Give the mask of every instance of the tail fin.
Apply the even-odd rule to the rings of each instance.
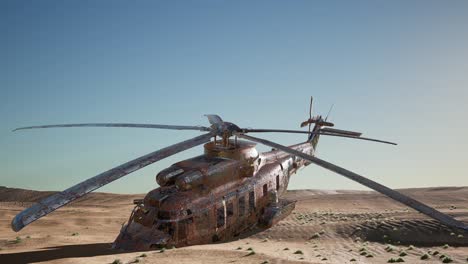
[[[310,99],[309,114],[309,118],[305,121],[300,124],[301,127],[304,127],[308,125],[308,130],[309,132],[307,141],[311,143],[315,149],[318,143],[319,137],[320,135],[317,133],[321,131],[320,130],[322,126],[333,126],[333,123],[327,122],[323,119],[321,115],[313,116],[313,98],[312,95]],[[314,126],[311,130],[311,124],[314,124]]]

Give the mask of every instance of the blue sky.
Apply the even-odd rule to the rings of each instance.
[[[12,129],[20,126],[74,122],[128,122],[194,125],[207,125],[204,114],[215,113],[243,127],[297,129],[301,121],[307,118],[309,96],[314,95],[316,113],[326,114],[331,104],[336,104],[330,118],[338,128],[362,131],[364,135],[399,142],[397,147],[337,138],[321,138],[318,151],[320,157],[392,187],[455,186],[468,185],[466,169],[468,142],[468,123],[466,119],[468,95],[468,3],[463,1],[139,1],[1,1],[0,6],[0,88],[0,185],[43,190],[61,190],[122,163],[160,148],[194,136],[199,133],[143,129],[89,128],[34,130],[12,133]],[[126,193],[146,192],[157,186],[154,177],[158,171],[179,160],[196,155],[202,151],[200,147],[151,165],[99,190]],[[293,177],[289,188],[365,189],[359,185],[323,169],[310,166]],[[305,140],[305,135],[261,135],[285,145]]]

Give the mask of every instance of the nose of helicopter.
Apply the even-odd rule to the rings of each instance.
[[[118,249],[132,251],[156,249],[159,248],[166,247],[170,241],[170,236],[164,232],[143,226],[137,223],[133,223],[123,226],[118,236],[114,242],[112,246],[113,249]]]

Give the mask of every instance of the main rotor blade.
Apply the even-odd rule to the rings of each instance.
[[[206,131],[210,131],[210,128],[205,127],[201,126],[185,126],[173,125],[151,124],[144,124],[122,123],[82,123],[78,124],[66,124],[44,125],[34,126],[22,127],[14,129],[13,131],[28,129],[46,128],[71,127],[119,127],[142,128],[150,128],[162,129],[185,130],[193,130]]]
[[[392,199],[397,201],[422,213],[434,219],[435,219],[448,226],[462,229],[468,231],[468,227],[462,222],[455,219],[450,216],[445,214],[414,199],[403,194],[371,180],[355,173],[333,164],[318,158],[296,150],[287,147],[267,140],[241,134],[238,133],[237,136],[248,140],[266,145],[304,159],[324,168],[346,177],[361,184],[385,195]]]
[[[314,133],[316,132],[311,132],[299,130],[293,130],[275,129],[256,129],[245,128],[241,129],[242,134],[243,133],[258,132],[264,133],[262,132],[271,132],[288,133],[294,133],[307,134]]]
[[[173,145],[153,152],[123,164],[82,182],[66,190],[47,197],[16,215],[11,224],[13,230],[17,232],[25,226],[38,219],[84,195],[97,189],[128,174],[160,160],[180,152],[210,141],[212,134],[208,133]]]
[[[241,130],[242,133],[258,133],[256,132],[263,133],[275,132],[284,133],[290,133],[311,134],[316,134],[328,136],[342,137],[370,141],[388,144],[397,145],[397,143],[381,140],[363,137],[344,134],[333,133],[329,132],[310,132],[298,130],[293,130],[271,129],[250,129],[246,128]],[[339,130],[335,130],[338,131],[350,132],[352,131]],[[353,133],[357,133],[359,132],[355,132]]]

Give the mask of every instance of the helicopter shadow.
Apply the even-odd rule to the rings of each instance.
[[[21,264],[41,262],[56,260],[67,258],[74,258],[89,257],[118,254],[122,252],[117,250],[111,249],[111,243],[94,243],[92,244],[66,245],[54,247],[41,248],[39,251],[30,251],[10,253],[0,254],[0,263],[14,263]]]

